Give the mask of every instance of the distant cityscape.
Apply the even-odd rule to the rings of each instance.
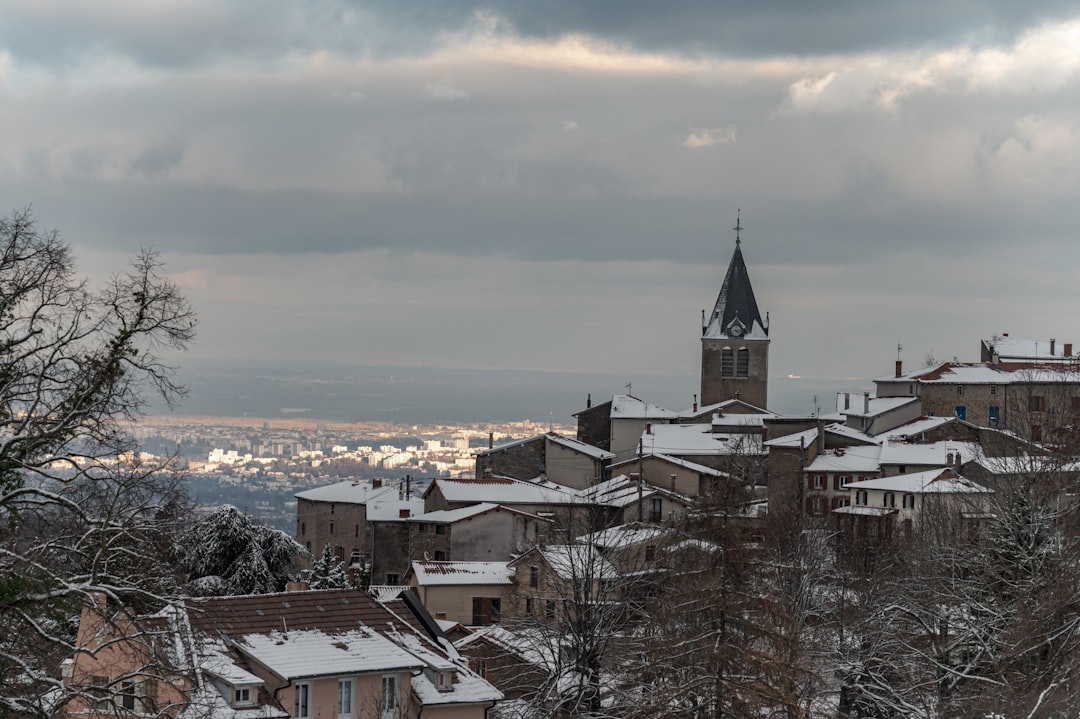
[[[232,504],[261,523],[292,533],[296,515],[295,492],[336,481],[381,478],[392,484],[410,477],[410,492],[418,497],[432,477],[472,477],[475,467],[475,450],[547,430],[574,435],[574,427],[522,420],[496,423],[405,425],[388,422],[333,422],[298,417],[272,420],[253,420],[249,418],[151,416],[131,429],[144,452],[159,456],[176,454],[188,475],[189,490],[201,513],[207,513],[224,504]]]

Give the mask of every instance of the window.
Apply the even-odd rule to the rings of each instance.
[[[840,490],[846,490],[846,485],[851,481],[851,477],[848,475],[838,475],[835,479],[835,489]]]
[[[335,557],[339,560],[344,560],[344,549],[341,545],[337,545],[334,550]]]
[[[391,585],[397,585],[399,582],[399,575],[395,573],[387,573],[386,578],[386,584]]]
[[[329,534],[332,535],[334,534],[334,523],[330,521],[329,526]]]
[[[445,535],[446,531],[446,525],[442,524],[436,524],[435,527],[435,533],[438,535]]]
[[[1042,441],[1042,430],[1041,425],[1031,425],[1031,441],[1038,442]]]
[[[811,513],[815,515],[821,515],[824,511],[824,498],[819,496],[811,498]]]
[[[488,678],[487,671],[487,661],[482,659],[477,661],[475,670],[477,674],[486,680]]]
[[[1029,411],[1037,412],[1041,412],[1045,410],[1045,397],[1040,395],[1031,395],[1029,398]]]
[[[94,675],[90,677],[90,682],[89,693],[94,696],[102,699],[106,697],[108,692],[109,678],[106,676]]]
[[[536,566],[531,566],[530,571],[529,586],[534,588],[538,587],[539,581],[539,568]]]
[[[335,514],[335,504],[331,503],[331,515]]]
[[[302,536],[306,536],[306,523],[301,522],[301,534]]]
[[[886,492],[883,496],[883,506],[888,507],[895,507],[895,494],[892,492]]]
[[[338,683],[338,706],[337,711],[338,717],[347,718],[352,717],[353,709],[353,701],[354,685],[352,679],[340,679]]]
[[[990,405],[988,417],[990,427],[996,428],[999,426],[1000,418],[1000,407],[996,405]]]
[[[310,684],[304,683],[300,683],[295,686],[295,691],[294,714],[295,719],[310,719]]]
[[[964,394],[964,386],[959,384],[957,385],[956,386],[956,396],[961,398]]]
[[[810,476],[809,481],[809,488],[817,490],[825,489],[827,482],[827,476],[822,474],[815,474]]]
[[[500,598],[494,597],[472,597],[472,624],[475,626],[483,626],[499,623],[501,612],[501,602]]]
[[[656,554],[656,545],[646,545],[644,553],[644,557],[646,561],[654,561]]]
[[[737,355],[737,362],[736,373],[738,377],[748,377],[749,361],[749,353],[747,348],[743,347],[738,350]]]
[[[847,497],[834,497],[832,501],[832,508],[834,509],[849,506],[850,504],[850,499]]]
[[[421,533],[426,533],[428,530],[428,525],[425,523],[419,523],[418,531]]]
[[[130,711],[134,711],[136,698],[135,687],[135,682],[132,680],[124,680],[120,686],[120,692],[121,704],[123,708]]]
[[[966,405],[957,405],[955,408],[955,414],[958,419],[962,421],[966,421]]]
[[[997,395],[997,385],[990,385],[989,389],[989,393],[992,397]]]
[[[306,548],[309,553],[311,552],[312,546],[310,541],[306,541],[305,544]]]
[[[397,717],[398,700],[397,677],[394,675],[384,675],[382,679],[382,711],[383,717]]]
[[[234,691],[234,701],[233,703],[238,705],[251,703],[251,688],[236,688]]]
[[[734,353],[731,347],[726,347],[722,350],[721,373],[722,377],[730,377],[734,376]]]
[[[355,529],[354,538],[358,538],[359,536],[359,531],[360,527],[357,523],[357,525],[355,525]]]
[[[905,509],[914,509],[916,505],[915,504],[915,494],[904,494],[902,502]]]
[[[532,616],[534,612],[534,599],[531,597],[527,597],[525,603],[525,612],[526,616]]]
[[[556,615],[556,606],[555,601],[550,599],[545,601],[545,617],[549,620],[554,620]]]
[[[434,553],[434,557],[435,561],[446,561],[447,557],[446,552],[441,550],[436,550]]]
[[[650,508],[648,517],[648,521],[653,522],[660,522],[662,519],[662,498],[650,498]]]
[[[866,490],[858,490],[856,494],[856,505],[867,505],[868,501],[868,495]]]

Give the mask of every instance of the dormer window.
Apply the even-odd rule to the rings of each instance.
[[[234,705],[248,705],[252,704],[252,693],[251,688],[245,687],[243,688],[238,688],[234,689],[233,702]]]
[[[454,674],[453,670],[442,670],[436,672],[436,688],[440,691],[444,692],[451,691],[453,682]]]

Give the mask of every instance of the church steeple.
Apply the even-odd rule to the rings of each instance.
[[[703,337],[717,338],[733,336],[768,338],[768,321],[761,317],[741,249],[741,212],[735,225],[736,237],[736,246],[720,291],[712,312],[703,326]]]
[[[770,342],[768,316],[763,320],[758,307],[741,249],[741,212],[735,225],[736,246],[712,313],[707,317],[703,317],[701,395],[702,406],[706,406],[735,398],[762,408],[766,407],[768,387],[768,351]]]

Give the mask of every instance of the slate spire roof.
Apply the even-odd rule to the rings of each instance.
[[[730,331],[734,323],[741,324],[741,331],[738,335],[750,338],[767,339],[768,333],[768,322],[762,320],[742,253],[740,233],[742,229],[740,218],[735,226],[736,236],[736,246],[719,294],[711,315],[703,323],[703,337],[722,338],[736,335]]]

